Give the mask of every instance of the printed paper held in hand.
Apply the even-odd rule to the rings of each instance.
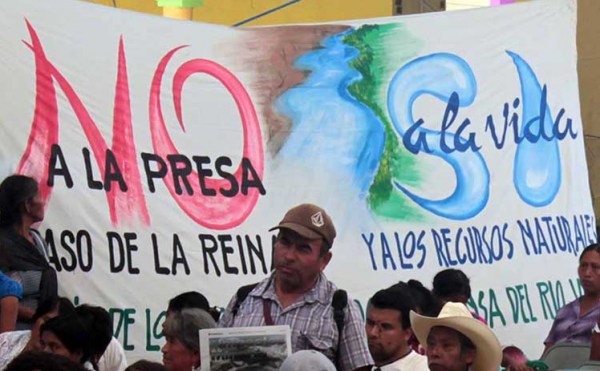
[[[269,326],[265,327],[219,328],[200,330],[201,371],[231,371],[252,370],[277,371],[282,363],[291,353],[291,334],[289,326]]]

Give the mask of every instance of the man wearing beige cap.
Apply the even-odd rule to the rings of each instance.
[[[275,269],[272,275],[251,288],[245,295],[239,295],[243,288],[232,299],[219,323],[219,327],[237,327],[279,325],[289,325],[292,333],[292,352],[303,350],[315,350],[325,355],[343,371],[360,370],[370,370],[373,362],[368,349],[363,323],[357,303],[344,296],[342,309],[339,305],[339,297],[336,286],[327,279],[323,272],[330,261],[332,256],[331,250],[336,234],[332,220],[323,208],[310,204],[303,204],[289,210],[279,224],[270,230],[278,230],[273,256]],[[334,312],[338,320],[334,319]]]
[[[437,317],[425,317],[411,311],[410,315],[413,330],[420,343],[425,347],[430,371],[498,371],[501,363],[502,357],[501,345],[492,330],[485,324],[474,318],[465,305],[461,303],[447,302]]]

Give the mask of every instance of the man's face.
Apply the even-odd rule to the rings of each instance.
[[[313,285],[318,275],[324,270],[331,258],[331,253],[327,252],[323,257],[320,253],[323,240],[321,239],[311,240],[307,239],[292,231],[287,229],[281,229],[275,244],[274,253],[274,258],[276,273],[276,279],[277,283],[284,291],[299,292],[305,291]]]
[[[578,274],[585,293],[595,295],[600,293],[600,254],[595,251],[589,251],[581,257],[578,269]]]
[[[426,353],[428,360],[428,364],[430,371],[463,371],[467,370],[468,366],[473,363],[475,356],[475,350],[471,349],[463,349],[461,344],[459,332],[449,328],[437,326],[431,329],[427,339]]]
[[[401,318],[402,314],[398,311],[393,309],[382,309],[372,306],[368,310],[365,328],[367,336],[369,350],[377,366],[385,365],[398,359],[406,355],[410,350],[408,342],[412,334],[411,328],[405,329],[402,327]]]

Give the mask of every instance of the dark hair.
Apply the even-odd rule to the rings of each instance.
[[[168,306],[168,311],[179,312],[184,309],[189,308],[196,308],[205,310],[209,310],[209,303],[206,297],[202,294],[198,292],[194,291],[190,291],[178,295],[170,300]]]
[[[410,318],[410,310],[416,310],[416,304],[409,289],[400,285],[395,285],[391,287],[377,292],[370,300],[370,305],[380,309],[392,309],[400,312],[400,318],[403,330],[411,327]]]
[[[35,196],[39,190],[37,181],[30,177],[22,175],[12,175],[4,179],[0,185],[0,227],[8,227],[20,224],[25,203],[27,201]]]
[[[88,371],[82,366],[65,357],[49,353],[41,352],[26,352],[21,354],[12,360],[5,369],[5,371],[84,371]]]
[[[36,322],[38,319],[51,312],[58,309],[58,316],[63,316],[73,312],[75,308],[71,301],[69,299],[62,297],[50,297],[44,301],[39,304],[35,313],[32,318],[32,322]]]
[[[194,291],[190,291],[181,294],[171,299],[169,302],[167,310],[170,312],[180,312],[184,309],[193,308],[201,309],[207,312],[212,316],[215,321],[218,321],[221,313],[216,307],[210,307],[208,300],[204,295],[198,292]]]
[[[425,287],[421,282],[417,280],[411,279],[406,284],[408,288],[409,288],[418,308],[420,309],[420,314],[427,316],[433,317],[437,317],[442,307],[441,303],[434,297],[430,290]],[[403,283],[402,281],[398,283]]]
[[[593,251],[600,254],[600,245],[599,243],[595,243],[588,246],[584,249],[580,255],[579,260],[580,261],[586,253]]]
[[[40,337],[46,332],[50,332],[55,335],[68,350],[73,353],[80,352],[82,356],[80,363],[83,364],[89,360],[96,371],[97,366],[92,357],[92,347],[90,330],[75,312],[63,316],[56,317],[49,320],[42,325],[40,329]]]
[[[102,307],[84,304],[75,308],[75,311],[79,317],[90,331],[91,355],[97,362],[105,352],[113,337],[113,324],[109,313]]]
[[[468,299],[471,295],[471,291],[469,278],[461,270],[455,269],[446,269],[436,274],[433,280],[433,287],[432,291],[435,296],[441,299],[446,299],[464,295]]]
[[[159,363],[146,360],[140,360],[128,366],[125,370],[126,371],[165,371],[167,370],[165,366]]]

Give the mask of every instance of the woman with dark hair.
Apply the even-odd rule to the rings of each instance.
[[[41,351],[40,336],[39,329],[46,321],[54,317],[66,315],[74,311],[74,306],[67,298],[51,298],[39,304],[37,311],[33,317],[34,324],[31,331],[27,330],[23,331],[13,331],[0,334],[0,370],[2,370],[16,357],[20,354],[30,351]]]
[[[65,316],[56,317],[49,320],[40,327],[40,343],[44,352],[50,353],[66,357],[75,362],[83,365],[87,362],[90,362],[95,370],[97,370],[97,366],[92,356],[94,352],[91,331],[77,314],[74,312]]]
[[[585,343],[590,344],[592,341],[592,335],[600,333],[598,322],[600,314],[600,244],[592,244],[584,249],[579,258],[578,274],[583,290],[583,295],[570,303],[562,307],[557,313],[551,329],[547,337],[544,342],[545,348],[544,352],[550,347],[556,343],[562,342],[579,343]]]
[[[32,318],[40,302],[57,296],[57,278],[55,270],[50,266],[45,243],[39,232],[31,228],[33,224],[42,221],[44,217],[45,202],[40,193],[37,182],[32,178],[21,175],[13,175],[6,178],[0,185],[0,270],[23,286],[23,299],[19,305],[17,329],[31,329]]]

